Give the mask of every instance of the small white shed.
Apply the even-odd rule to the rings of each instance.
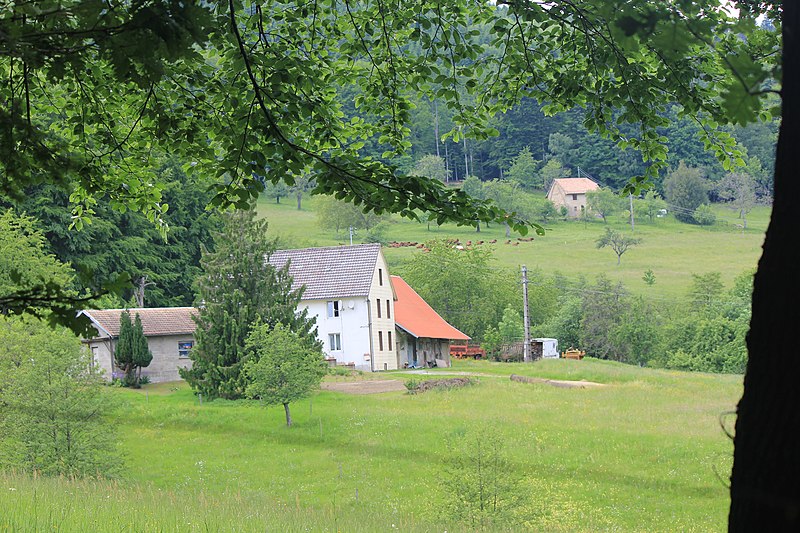
[[[532,355],[534,359],[541,358],[559,358],[558,342],[557,339],[551,338],[535,338],[531,340],[532,348]]]

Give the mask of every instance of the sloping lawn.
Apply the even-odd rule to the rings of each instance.
[[[118,482],[74,482],[7,475],[0,476],[0,530],[40,529],[58,517],[58,530],[81,531],[97,520],[109,520],[113,530],[142,531],[158,525],[165,531],[341,530],[354,531],[421,530],[464,530],[441,512],[452,495],[443,480],[445,471],[456,468],[455,456],[468,454],[477,434],[501,447],[508,460],[507,476],[519,479],[517,504],[507,528],[561,531],[721,531],[725,529],[732,444],[719,425],[741,394],[741,377],[658,371],[587,359],[580,361],[543,361],[532,365],[461,361],[447,371],[485,374],[471,387],[413,395],[397,392],[364,396],[322,391],[292,407],[296,426],[285,428],[282,407],[265,407],[256,402],[200,402],[184,384],[161,384],[138,391],[119,390],[127,407],[118,415],[125,457],[125,479]],[[509,381],[511,373],[536,377],[604,383],[604,387],[570,389]],[[410,379],[411,373],[381,373],[383,379]]]

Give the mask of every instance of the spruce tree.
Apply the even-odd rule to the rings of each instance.
[[[191,369],[181,371],[181,375],[197,392],[208,398],[236,399],[244,397],[247,381],[241,370],[246,358],[258,356],[245,350],[245,341],[257,319],[273,328],[278,323],[303,336],[313,336],[314,320],[307,317],[307,311],[298,312],[302,289],[293,290],[287,267],[277,269],[269,263],[269,258],[276,248],[276,241],[267,237],[267,221],[255,219],[255,213],[252,209],[225,213],[222,231],[214,236],[214,251],[203,249],[201,264],[203,272],[196,282],[199,312],[197,318],[196,342],[190,356],[193,362]]]
[[[149,366],[153,359],[153,355],[149,348],[146,338],[144,334],[143,328],[139,314],[137,312],[133,327],[133,363],[138,371],[136,377],[135,386],[139,386],[141,368]]]
[[[125,376],[122,382],[126,385],[133,385],[135,367],[134,358],[134,331],[129,312],[126,310],[120,314],[120,328],[114,354],[116,365],[125,372]]]

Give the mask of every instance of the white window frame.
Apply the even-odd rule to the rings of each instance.
[[[340,317],[341,311],[342,309],[341,302],[337,300],[333,301],[327,301],[327,317],[329,318]]]
[[[330,351],[342,351],[341,344],[341,333],[329,333],[328,335],[329,339],[329,343]]]
[[[186,359],[190,358],[190,353],[194,345],[194,341],[178,341],[178,357],[181,359]]]

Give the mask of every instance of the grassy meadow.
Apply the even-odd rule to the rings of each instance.
[[[692,281],[692,275],[718,271],[728,289],[734,278],[743,272],[756,267],[770,215],[770,208],[757,206],[748,216],[748,230],[735,226],[741,222],[733,211],[721,206],[713,206],[719,220],[715,226],[706,227],[680,223],[670,216],[650,222],[643,216],[636,220],[634,235],[643,241],[625,253],[618,267],[616,256],[610,248],[596,249],[595,241],[604,231],[606,225],[600,219],[586,223],[575,221],[558,221],[547,225],[545,236],[535,236],[534,242],[522,242],[515,246],[506,244],[505,229],[500,226],[482,227],[479,234],[472,228],[448,224],[438,227],[434,224],[428,229],[427,223],[392,217],[385,235],[387,240],[424,242],[436,238],[459,238],[462,242],[495,239],[499,242],[493,245],[497,266],[516,268],[525,264],[530,270],[539,268],[544,274],[559,272],[572,281],[584,276],[591,281],[597,274],[604,273],[613,280],[621,280],[630,291],[657,300],[680,300],[687,294]],[[301,210],[297,210],[294,198],[284,198],[279,205],[272,199],[262,198],[258,205],[259,213],[269,221],[271,229],[285,247],[329,246],[350,243],[346,228],[337,235],[333,229],[321,228],[314,210],[315,197],[304,198]],[[392,269],[397,272],[416,250],[412,248],[385,248],[384,253]],[[609,217],[609,226],[629,236],[631,228],[623,214]],[[656,283],[650,287],[641,279],[647,269],[654,271]],[[353,242],[361,242],[361,236],[357,235]]]
[[[742,376],[696,374],[640,368],[586,358],[582,361],[546,360],[531,365],[483,362],[459,362],[449,371],[477,373],[475,386],[413,395],[397,392],[358,396],[323,390],[293,406],[294,428],[285,428],[282,407],[266,407],[250,401],[200,403],[184,383],[149,385],[139,391],[115,389],[125,406],[118,418],[124,462],[124,478],[114,481],[42,479],[0,473],[0,531],[457,531],[474,529],[441,513],[452,496],[442,478],[457,456],[468,453],[476,435],[500,445],[508,461],[508,476],[519,480],[511,530],[566,531],[724,531],[728,498],[725,481],[730,471],[732,444],[719,424],[741,395]],[[558,388],[544,383],[528,384],[509,381],[510,373],[543,378],[592,381],[606,386],[589,388]],[[409,379],[412,375],[399,371],[354,379]]]

